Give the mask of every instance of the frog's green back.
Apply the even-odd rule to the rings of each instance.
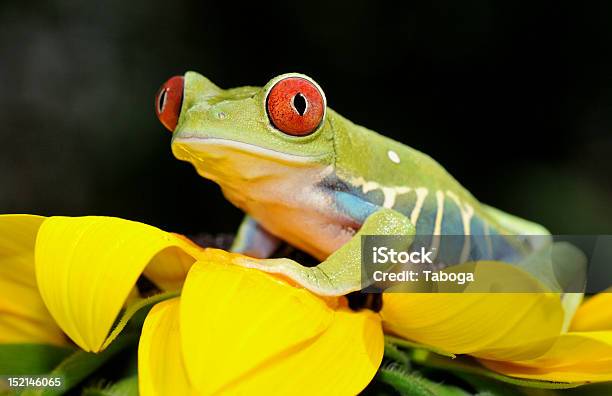
[[[439,164],[429,156],[368,129],[357,125],[336,113],[330,110],[329,115],[334,131],[335,139],[336,161],[335,166],[337,176],[369,201],[377,205],[397,210],[409,217],[417,227],[417,232],[425,234],[464,235],[479,233],[534,235],[544,235],[548,233],[544,227],[515,217],[482,204]]]

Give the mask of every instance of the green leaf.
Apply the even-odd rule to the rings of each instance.
[[[412,362],[428,367],[457,372],[462,373],[466,373],[479,375],[496,380],[519,386],[526,387],[546,389],[565,389],[574,388],[582,385],[585,383],[569,383],[545,381],[522,379],[503,375],[489,370],[482,366],[472,358],[466,356],[462,356],[455,359],[451,359],[420,349],[416,349],[411,351],[410,357]]]
[[[600,383],[581,386],[581,387],[568,390],[563,393],[563,395],[582,396],[593,396],[612,395],[612,382],[606,382],[604,383]]]
[[[402,369],[394,365],[384,367],[380,368],[376,379],[391,386],[402,395],[413,396],[469,396],[469,394],[458,387],[436,383],[423,377],[417,373],[408,373]]]
[[[455,375],[471,385],[475,389],[478,391],[477,396],[508,396],[525,395],[525,393],[520,391],[520,388],[511,384],[478,375],[470,374],[459,372],[454,372]]]
[[[50,371],[75,350],[74,348],[56,346],[44,344],[0,344],[0,375],[29,375],[44,374]]]
[[[84,389],[81,396],[138,396],[138,379],[137,375],[125,378],[109,386],[102,387],[96,388],[92,387]]]
[[[73,349],[66,349],[48,346],[34,346],[24,347],[20,350],[8,345],[0,345],[0,373],[19,375],[45,374],[50,377],[61,377],[63,381],[63,388],[29,389],[23,390],[22,395],[37,396],[45,396],[62,394],[69,390],[96,371],[121,351],[136,344],[142,323],[149,309],[158,302],[178,296],[179,291],[158,294],[138,301],[128,306],[121,318],[111,332],[104,345],[105,350],[96,354]],[[129,322],[134,331],[123,332]],[[16,355],[21,357],[15,360]],[[22,359],[22,354],[27,357]],[[26,353],[31,350],[30,354]]]
[[[403,395],[422,396],[435,396],[434,391],[428,387],[428,385],[423,378],[416,375],[407,374],[392,368],[380,368],[376,377],[378,380],[391,386]]]
[[[138,339],[138,333],[133,332],[124,334],[116,339],[108,348],[99,353],[92,353],[79,350],[75,352],[68,357],[47,374],[50,377],[61,377],[64,387],[56,388],[28,389],[21,394],[25,396],[47,396],[60,395],[71,389],[97,370],[114,356],[124,349],[137,343]]]
[[[385,358],[392,360],[400,364],[404,369],[409,369],[410,365],[408,355],[403,351],[397,348],[397,346],[385,340],[384,350],[384,354]]]

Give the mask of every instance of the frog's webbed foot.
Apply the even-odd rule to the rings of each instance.
[[[316,267],[305,267],[294,261],[286,258],[261,260],[242,258],[236,259],[235,263],[245,267],[254,268],[271,273],[281,274],[317,294],[330,296],[343,295],[359,290],[366,286],[361,283],[361,237],[365,235],[403,235],[411,237],[415,235],[415,229],[407,217],[391,209],[380,209],[369,216],[353,238]],[[408,238],[406,242],[408,248],[413,238]]]
[[[267,258],[271,256],[281,244],[281,240],[267,231],[255,220],[247,214],[243,220],[239,228],[238,232],[230,249],[230,251],[243,254],[249,256],[259,258]]]

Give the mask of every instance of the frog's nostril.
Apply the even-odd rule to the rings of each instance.
[[[155,108],[157,116],[161,123],[169,130],[173,132],[177,125],[183,100],[184,78],[181,76],[174,76],[164,83],[156,95],[155,104]]]

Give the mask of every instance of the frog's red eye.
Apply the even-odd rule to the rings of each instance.
[[[304,136],[314,132],[321,123],[323,119],[325,111],[325,101],[322,93],[318,87],[307,79],[299,77],[288,77],[277,82],[268,93],[266,106],[268,115],[273,125],[281,131],[287,134],[295,136]]]
[[[184,78],[181,76],[174,76],[165,82],[157,93],[155,100],[155,108],[157,116],[160,121],[166,128],[172,132],[177,125],[183,98]]]

